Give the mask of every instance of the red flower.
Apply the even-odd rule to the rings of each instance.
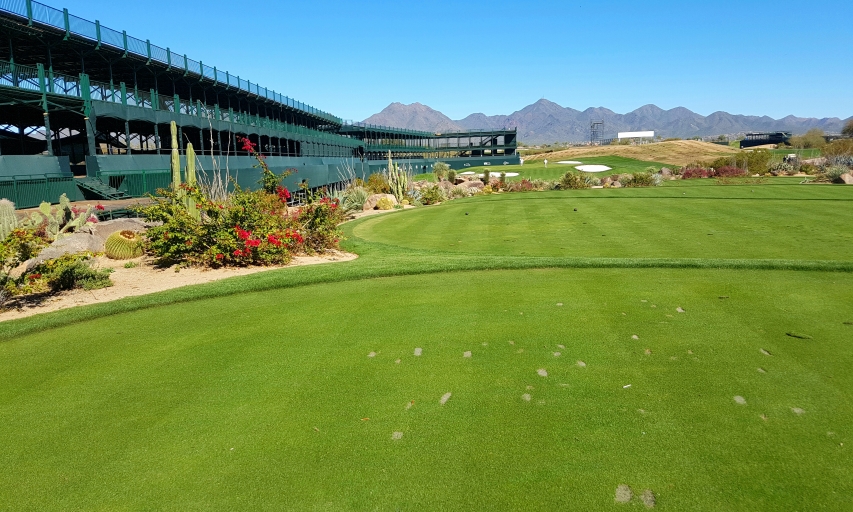
[[[286,201],[290,199],[291,198],[291,194],[287,188],[282,186],[278,186],[276,190],[280,200],[282,201]]]
[[[268,242],[276,246],[280,246],[282,242],[276,237],[273,235],[269,235],[267,238]]]
[[[190,246],[192,246],[192,241],[190,240],[186,240],[185,245]]]
[[[95,209],[99,211],[103,211],[105,209],[103,205],[99,204],[98,203],[95,207]]]
[[[31,280],[35,280],[40,278],[43,276],[39,273],[35,273],[37,274],[32,274],[27,277]]]
[[[222,260],[224,257],[225,256],[221,253],[219,253],[215,255],[216,260]]]
[[[246,230],[241,229],[239,226],[235,226],[235,230],[237,234],[238,238],[242,239],[243,240],[248,240],[251,236],[251,232]]]
[[[234,256],[236,256],[238,257],[243,255],[242,251],[238,249],[233,252]]]
[[[249,138],[241,138],[241,141],[243,145],[242,149],[245,151],[250,152],[250,153],[255,151],[256,144],[252,142]]]

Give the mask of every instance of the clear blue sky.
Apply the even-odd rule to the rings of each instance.
[[[87,19],[98,19],[104,25],[177,51],[347,119],[362,120],[394,101],[424,103],[456,119],[471,113],[509,114],[543,97],[575,109],[602,106],[623,114],[650,102],[666,109],[680,105],[704,115],[720,110],[735,114],[850,118],[853,108],[853,0],[826,0],[819,2],[776,0],[659,1],[585,0],[553,1],[384,1],[305,0],[262,2],[207,0],[122,2],[85,0],[51,0],[44,3]]]

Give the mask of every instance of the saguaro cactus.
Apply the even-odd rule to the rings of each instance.
[[[194,149],[191,142],[187,144],[186,157],[187,162],[186,169],[186,182],[188,186],[195,187],[197,183],[196,177],[195,160],[196,159]],[[200,214],[195,199],[190,193],[183,198],[187,209],[188,214],[196,220],[200,220]]]
[[[181,174],[180,157],[178,147],[177,128],[176,124],[173,120],[170,124],[171,138],[171,162],[172,186],[175,191],[179,190],[181,183]]]

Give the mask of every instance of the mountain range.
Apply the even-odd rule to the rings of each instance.
[[[664,110],[650,103],[626,114],[619,114],[603,107],[591,108],[581,111],[559,105],[546,99],[541,99],[509,115],[487,115],[476,113],[455,121],[440,112],[420,103],[404,104],[396,102],[366,119],[365,123],[432,132],[443,132],[472,129],[517,129],[519,140],[527,143],[576,142],[588,140],[591,121],[603,121],[602,138],[614,138],[618,132],[654,130],[656,134],[664,138],[686,138],[725,135],[733,136],[747,132],[784,131],[800,134],[816,127],[830,133],[839,133],[846,121],[838,118],[801,118],[790,115],[781,119],[762,116],[735,115],[720,111],[704,116],[681,107]]]

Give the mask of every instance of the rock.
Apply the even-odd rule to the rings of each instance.
[[[465,183],[467,180],[465,178],[461,177],[456,177],[454,180],[454,185],[459,185]]]
[[[622,185],[619,181],[615,181],[611,183],[611,188],[621,188],[622,186]]]
[[[853,184],[853,174],[849,173],[845,173],[840,176],[840,180],[845,184],[849,184],[847,185]]]
[[[672,170],[668,168],[664,167],[662,169],[661,167],[660,174],[663,176],[668,177],[672,175]]]
[[[395,197],[391,194],[374,194],[369,196],[364,205],[363,208],[364,211],[377,209],[377,204],[382,197],[387,197],[393,205],[399,204]]]
[[[41,251],[36,257],[29,260],[25,263],[25,268],[28,270],[47,260],[57,258],[67,254],[71,254],[83,252],[103,252],[107,237],[117,231],[128,230],[136,232],[142,232],[152,225],[143,220],[136,218],[128,218],[126,219],[116,219],[99,223],[81,228],[77,231],[69,235],[63,236]]]
[[[455,185],[448,181],[444,180],[439,183],[439,187],[446,193],[444,194],[449,194],[455,186]]]
[[[466,181],[459,185],[471,189],[481,190],[484,188],[484,184],[480,181]]]

